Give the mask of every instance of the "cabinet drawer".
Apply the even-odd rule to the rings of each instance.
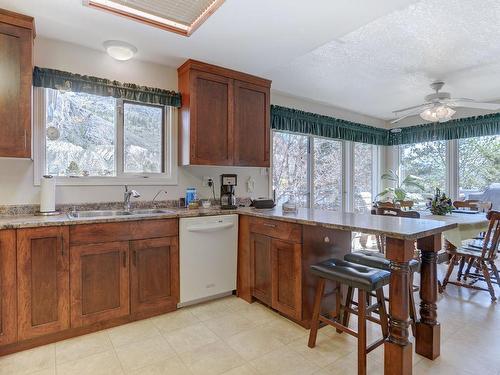
[[[151,220],[94,224],[73,225],[70,230],[70,245],[120,241],[124,241],[148,238],[155,238],[173,236],[177,236],[178,232],[178,219],[167,219],[163,220]]]
[[[300,224],[291,223],[275,220],[259,218],[252,218],[250,224],[250,232],[255,233],[266,235],[273,238],[294,242],[301,243],[302,237],[302,229]]]

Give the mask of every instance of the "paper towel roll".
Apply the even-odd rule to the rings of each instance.
[[[40,186],[40,212],[51,212],[55,211],[55,178],[50,175],[45,175],[41,177]]]

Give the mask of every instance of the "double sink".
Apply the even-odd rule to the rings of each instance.
[[[129,216],[137,216],[141,215],[143,216],[152,215],[171,214],[175,214],[175,211],[164,209],[136,209],[131,211],[123,210],[102,210],[80,211],[74,211],[68,212],[68,217],[72,219],[85,218],[97,218],[106,217]]]

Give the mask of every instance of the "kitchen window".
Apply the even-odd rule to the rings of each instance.
[[[364,211],[371,206],[371,199],[378,186],[377,180],[378,172],[378,156],[379,148],[376,146],[339,140],[278,131],[273,131],[273,143],[272,184],[275,191],[276,202],[279,206],[288,200],[292,200],[300,207],[311,207],[335,211]]]
[[[57,177],[57,183],[61,185],[117,185],[126,183],[141,184],[176,184],[176,148],[173,124],[174,110],[168,106],[148,104],[82,93],[40,88],[35,88],[35,120],[36,140],[35,161],[36,167],[35,184],[39,183],[40,175],[49,174]]]

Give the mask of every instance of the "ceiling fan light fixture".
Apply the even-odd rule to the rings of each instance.
[[[108,54],[115,59],[121,61],[125,61],[131,59],[137,52],[137,48],[134,46],[126,42],[114,40],[108,40],[103,43],[103,46]]]
[[[420,116],[423,120],[431,122],[444,122],[449,121],[456,112],[456,111],[448,106],[444,105],[436,105],[427,109],[420,113]]]

